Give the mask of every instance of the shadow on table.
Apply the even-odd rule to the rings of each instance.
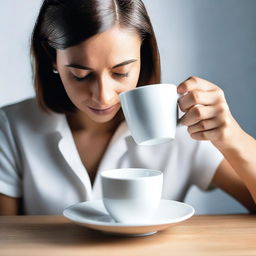
[[[163,235],[165,231],[155,234],[151,236],[139,237],[126,237],[115,235],[110,234],[92,230],[72,223],[52,223],[46,224],[34,223],[30,223],[29,228],[26,223],[16,223],[15,227],[8,227],[9,233],[12,233],[12,228],[16,236],[9,236],[7,241],[11,243],[15,241],[16,245],[21,244],[25,245],[29,240],[29,244],[54,245],[66,247],[75,246],[82,246],[86,245],[88,247],[97,245],[104,246],[112,246],[121,242],[122,244],[127,243],[127,244],[132,243],[136,240],[143,240],[144,245],[147,241],[149,245],[157,244],[167,242],[167,239],[163,239]]]

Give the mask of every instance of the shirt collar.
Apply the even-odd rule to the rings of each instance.
[[[72,133],[65,115],[60,113],[56,118],[56,131],[60,133],[61,138],[58,144],[59,149],[64,158],[70,167],[77,176],[84,186],[86,193],[87,200],[92,200],[92,185],[88,173],[81,160],[74,141]],[[94,185],[99,182],[99,173],[103,170],[105,170],[113,166],[117,166],[115,162],[119,161],[120,158],[127,150],[126,138],[130,136],[130,132],[125,121],[123,121],[118,127],[113,135],[111,140],[101,161],[95,179]]]
[[[122,121],[124,122],[121,122],[114,133],[110,142],[110,145],[114,143],[115,143],[115,141],[121,138],[125,138],[130,136],[131,134],[128,128],[126,121]],[[65,114],[57,114],[56,117],[56,131],[57,131],[62,135],[66,134],[67,128],[71,133],[70,128]]]

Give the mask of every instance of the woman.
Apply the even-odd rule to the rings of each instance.
[[[217,86],[200,78],[192,77],[181,83],[176,90],[183,95],[179,101],[179,106],[186,113],[181,120],[182,126],[178,126],[176,139],[169,143],[149,147],[136,145],[129,133],[120,107],[119,94],[145,84],[160,83],[160,65],[157,44],[151,24],[143,3],[139,0],[45,0],[41,8],[32,36],[32,51],[35,79],[36,98],[2,108],[0,112],[0,215],[31,214],[61,214],[64,208],[79,201],[92,200],[101,198],[99,179],[99,174],[102,170],[126,167],[136,167],[160,169],[164,172],[163,198],[182,201],[190,186],[194,184],[204,189],[214,186],[219,187],[234,197],[252,212],[256,210],[256,183],[255,160],[252,156],[256,149],[255,140],[243,131],[231,115],[222,90]]]

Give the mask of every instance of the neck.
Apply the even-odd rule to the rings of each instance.
[[[113,119],[105,123],[98,123],[92,120],[86,116],[87,115],[80,111],[78,111],[74,113],[70,113],[66,114],[67,120],[69,124],[72,131],[74,132],[78,132],[85,131],[91,134],[97,135],[102,134],[113,133],[116,129],[118,126],[124,119],[122,111],[119,111]]]

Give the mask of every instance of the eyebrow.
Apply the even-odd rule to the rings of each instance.
[[[87,70],[93,70],[92,68],[84,66],[78,64],[74,64],[72,63],[64,66],[80,69]],[[136,59],[130,59],[132,60],[128,60],[123,62],[116,65],[111,68],[112,69],[122,66],[127,65],[136,61],[138,60]]]

